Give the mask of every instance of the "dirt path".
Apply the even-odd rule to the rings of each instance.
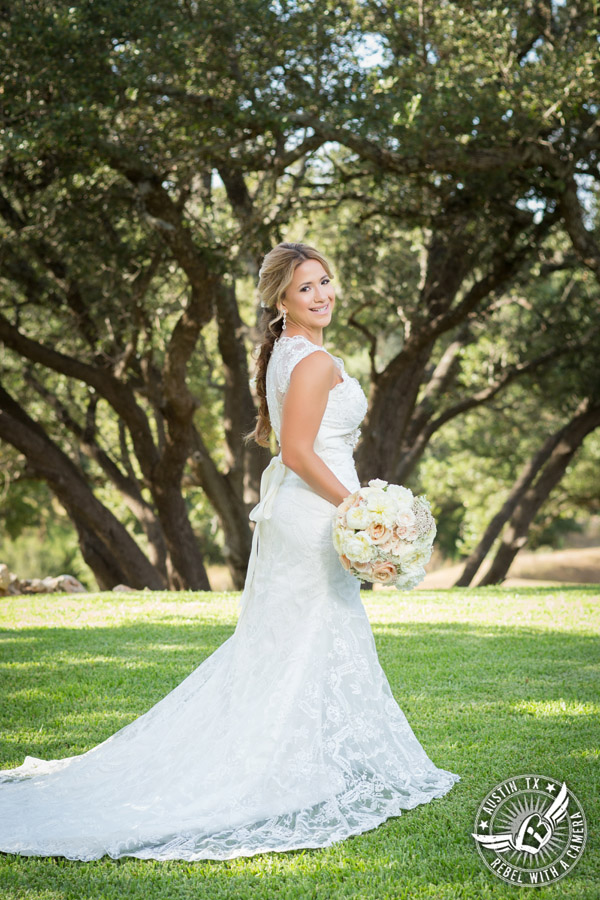
[[[540,553],[523,552],[518,555],[512,565],[507,579],[502,583],[506,586],[555,586],[561,584],[600,584],[600,547],[595,548],[573,549]],[[462,565],[452,565],[429,572],[419,589],[442,589],[452,587],[462,571]],[[482,572],[488,567],[484,566]]]

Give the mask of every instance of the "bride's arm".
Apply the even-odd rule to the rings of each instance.
[[[333,379],[335,364],[330,356],[321,352],[313,352],[294,366],[282,408],[281,433],[281,450],[282,462],[294,471],[322,497],[337,506],[351,493],[339,480],[328,466],[315,452],[313,447],[328,400],[329,392]]]

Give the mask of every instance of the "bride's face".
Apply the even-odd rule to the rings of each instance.
[[[331,321],[335,298],[335,293],[332,283],[323,266],[318,260],[308,259],[297,266],[291,283],[286,290],[284,299],[277,305],[281,312],[285,308],[287,313],[286,324],[286,333],[291,325],[293,330],[312,330],[322,328]]]

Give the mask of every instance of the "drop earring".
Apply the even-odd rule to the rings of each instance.
[[[283,322],[282,331],[286,329],[286,316],[287,314],[285,309],[284,307],[283,314]]]

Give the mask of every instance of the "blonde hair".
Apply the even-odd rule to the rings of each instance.
[[[261,340],[258,346],[258,357],[256,361],[256,392],[259,399],[259,407],[254,430],[242,436],[245,444],[253,440],[262,447],[269,447],[269,440],[272,427],[270,420],[266,396],[266,375],[267,367],[275,342],[282,334],[283,314],[277,307],[277,303],[285,298],[285,292],[293,280],[295,269],[304,261],[314,259],[320,262],[331,279],[332,275],[329,263],[315,248],[303,243],[293,243],[283,242],[274,247],[264,258],[259,272],[258,293],[263,310],[259,325]]]

